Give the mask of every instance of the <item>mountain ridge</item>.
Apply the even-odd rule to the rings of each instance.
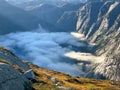
[[[32,15],[31,13],[24,10],[8,3],[7,1],[3,0],[0,1],[1,2],[0,5],[1,6],[0,11],[1,20],[0,25],[1,23],[0,28],[1,29],[0,34],[7,34],[13,32],[20,32],[37,30],[41,27],[38,26],[47,27],[44,29],[48,29],[48,28],[52,30],[55,29],[60,31],[61,30],[62,32],[62,29],[57,27],[58,26],[53,25],[55,24],[50,23],[42,18],[39,18],[35,16],[37,15]]]
[[[12,32],[9,30],[16,31],[21,31],[32,30],[37,28],[39,23],[38,20],[31,15],[25,11],[21,9],[11,5],[4,0],[0,0],[0,7],[1,5],[0,11],[1,21],[2,19],[1,23],[1,27],[0,25],[1,32],[0,30],[1,34],[4,34]]]

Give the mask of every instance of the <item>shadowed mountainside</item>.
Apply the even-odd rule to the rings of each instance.
[[[39,22],[38,22],[37,18],[36,18],[25,11],[9,4],[5,1],[4,0],[0,0],[0,19],[1,17],[0,25],[0,29],[1,29],[0,33],[3,34],[12,32],[17,31],[21,31],[32,30],[38,27]]]

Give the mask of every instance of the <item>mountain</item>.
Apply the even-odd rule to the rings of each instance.
[[[23,61],[17,57],[14,53],[2,47],[0,47],[0,82],[0,90],[50,90],[54,89],[55,90],[78,90],[82,89],[82,90],[86,89],[88,90],[92,89],[113,90],[119,90],[120,83],[116,81],[104,80],[89,79],[85,78],[81,78],[73,76],[72,76],[62,73],[51,70],[46,70],[48,69],[41,68],[36,65],[31,63],[32,62],[24,61]]]
[[[22,1],[12,0],[8,0],[6,1],[13,5],[20,8],[27,10],[31,8],[38,7],[44,4],[48,4],[56,6],[63,6],[67,4],[74,4],[87,2],[84,0],[30,0],[24,1],[20,0]]]
[[[19,3],[18,4],[15,0],[16,4],[11,3],[13,2],[8,1],[8,2],[17,7],[24,9],[24,10],[32,15],[37,17],[42,27],[50,31],[56,31],[54,32],[62,31],[60,32],[64,31],[66,32],[66,31],[70,32],[71,31],[75,31],[76,24],[77,20],[77,10],[84,4],[82,3],[78,0],[72,0],[68,1],[70,0],[64,1],[66,0],[52,0],[54,1],[50,0],[33,0],[31,1],[26,1]],[[74,3],[75,2],[77,3]]]
[[[76,30],[80,33],[84,34],[89,41],[90,42],[95,44],[95,54],[99,56],[104,56],[106,57],[104,61],[103,59],[100,64],[95,65],[93,72],[94,72],[95,76],[93,75],[94,77],[99,78],[107,78],[113,80],[120,80],[120,72],[119,68],[120,58],[119,59],[120,51],[120,39],[119,41],[120,35],[120,2],[116,1],[106,0],[107,1],[90,2],[86,3],[79,11],[79,13]]]
[[[39,4],[42,3],[47,3],[48,4],[49,3],[55,5],[61,3],[80,3],[78,2],[83,3],[87,1],[88,0],[26,0],[28,1],[23,0],[17,1],[19,0],[5,0],[11,3],[12,4],[16,5],[20,5],[29,3],[29,5],[33,3]]]
[[[91,78],[95,78],[97,79],[79,78],[81,77],[72,76],[59,72],[42,68],[27,61],[23,61],[12,52],[0,46],[0,90],[41,90],[39,89],[46,90],[101,90],[119,90],[120,84],[120,82],[116,82],[120,80],[120,25],[120,3],[118,0],[112,1],[114,0],[95,0],[97,1],[90,0],[87,2],[83,4],[83,3],[78,4],[74,3],[75,4],[68,3],[60,6],[46,3],[47,4],[42,4],[39,6],[34,6],[24,10],[9,4],[6,1],[2,0],[0,2],[0,34],[4,34],[12,32],[21,31],[25,31],[35,29],[38,25],[39,24],[46,29],[47,29],[52,32],[55,31],[61,32],[63,31],[68,32],[75,31],[85,36],[84,38],[88,41],[93,48],[89,50],[91,50],[91,54],[98,56],[102,56],[105,58],[98,58],[98,62],[93,60],[89,62],[91,66],[87,72],[86,78],[87,77]],[[110,79],[108,80],[100,80],[102,79]],[[85,67],[82,68],[86,71]],[[60,41],[62,41],[60,36]],[[75,48],[73,47],[69,46],[71,47],[69,48]],[[38,43],[38,41],[34,44]],[[46,43],[50,43],[52,42],[48,42]],[[53,42],[51,43],[55,45]],[[81,55],[77,54],[79,55],[77,58]],[[84,65],[84,61],[80,61],[83,62]],[[73,53],[71,56],[74,55]]]
[[[41,25],[43,27],[51,32],[63,32],[61,31],[68,32],[75,31],[82,34],[86,37],[87,41],[89,41],[92,46],[93,44],[93,50],[91,50],[92,54],[96,55],[97,56],[103,56],[106,58],[100,58],[99,63],[93,63],[91,70],[88,73],[87,77],[90,77],[100,79],[108,79],[113,80],[120,81],[120,68],[119,70],[120,59],[119,54],[120,56],[120,39],[119,41],[120,35],[120,4],[119,0],[100,0],[92,1],[94,0],[89,0],[88,2],[80,4],[74,4],[68,3],[60,6],[46,3],[45,4],[41,4],[37,7],[33,5],[33,6],[28,9],[23,8],[27,11],[25,11],[17,8],[15,9],[14,10],[15,6],[12,6],[5,2],[1,1],[0,2],[2,9],[0,9],[1,17],[4,17],[0,19],[8,20],[7,21],[12,25],[8,27],[14,27],[15,24],[17,28],[20,29],[19,25],[24,27],[24,25],[20,23],[22,23],[26,22],[25,24],[32,22],[28,20],[37,18],[38,21]],[[25,17],[30,15],[30,18],[27,17],[27,21],[26,18],[22,21],[21,16],[22,18],[23,14],[22,15],[18,12],[16,16],[16,11],[14,14],[13,10],[20,11],[26,13]],[[37,25],[39,24],[33,23],[34,21],[33,19],[32,24],[28,24],[30,25],[28,26]],[[5,28],[6,30],[6,25],[1,28]],[[9,12],[4,12],[8,9]],[[44,22],[40,23],[41,19]],[[13,15],[11,15],[11,10],[12,12]],[[0,22],[4,24],[5,22]],[[26,29],[27,28],[26,26],[28,25],[25,25]],[[3,6],[1,5],[6,4]],[[30,3],[28,6],[31,5]],[[3,7],[6,6],[8,6],[7,7]],[[34,16],[35,18],[32,17]]]
[[[4,0],[1,0],[0,3],[0,17],[1,21],[0,22],[0,30],[1,28],[0,34],[5,34],[13,32],[24,31],[30,31],[38,29],[40,25],[44,27],[45,27],[45,29],[59,30],[60,32],[60,29],[56,26],[51,23],[50,23],[46,20],[42,19],[44,18],[39,18],[35,16],[37,15],[32,15],[31,13],[17,7],[10,4]]]
[[[84,4],[80,3],[78,4],[67,4],[63,6],[59,7],[54,5],[48,4],[44,4],[41,6],[32,8],[28,10],[28,12],[37,17],[40,19],[43,19],[44,17],[44,21],[45,21],[57,27],[59,29],[52,29],[48,28],[48,30],[53,31],[59,31],[63,32],[62,31],[66,32],[75,31],[77,19],[78,17],[77,12],[78,14],[78,9]],[[41,25],[45,28],[46,28],[46,25]]]
[[[0,0],[0,20],[1,18],[0,23],[0,33],[3,34],[16,31],[22,31],[31,30],[37,28],[39,23],[37,18],[36,18],[25,11],[9,4],[5,1],[4,0]]]
[[[101,2],[112,1],[120,1],[120,0],[88,0],[86,1],[95,2]]]

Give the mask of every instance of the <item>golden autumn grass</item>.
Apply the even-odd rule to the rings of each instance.
[[[99,80],[95,79],[81,78],[73,76],[68,75],[60,72],[52,71],[54,70],[49,70],[37,67],[37,66],[30,63],[27,63],[32,70],[33,68],[33,70],[35,73],[35,78],[37,82],[32,83],[33,87],[34,90],[64,90],[66,89],[59,89],[58,86],[59,85],[56,85],[53,81],[48,78],[49,76],[51,77],[55,77],[59,82],[62,86],[69,87],[72,89],[70,90],[120,90],[120,82],[117,82],[108,80]],[[114,82],[115,84],[116,85],[111,84]]]

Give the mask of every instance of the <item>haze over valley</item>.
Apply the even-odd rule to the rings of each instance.
[[[82,62],[77,61],[65,56],[65,54],[73,51],[76,52],[80,52],[78,51],[84,52],[88,51],[87,49],[91,48],[87,42],[82,40],[80,40],[76,38],[69,33],[63,32],[50,32],[52,33],[44,32],[21,32],[17,33],[13,33],[1,36],[0,39],[1,43],[0,44],[11,50],[15,53],[21,58],[24,60],[29,60],[34,63],[42,67],[59,71],[67,73],[71,75],[82,76],[80,75],[84,76],[85,71],[82,71],[82,67],[84,66]],[[86,63],[87,65],[87,60]]]

